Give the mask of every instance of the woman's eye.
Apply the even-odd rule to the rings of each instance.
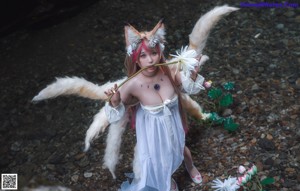
[[[152,55],[157,55],[157,52],[152,52]]]
[[[140,56],[141,58],[145,58],[147,56],[145,54],[141,54]]]

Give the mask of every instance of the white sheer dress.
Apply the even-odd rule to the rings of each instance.
[[[166,191],[170,190],[171,182],[171,176],[181,164],[183,159],[183,151],[185,143],[185,133],[182,124],[178,104],[178,98],[176,95],[173,99],[164,101],[164,104],[157,106],[144,106],[140,104],[136,116],[136,132],[137,142],[135,156],[134,178],[132,182],[124,182],[121,187],[122,191],[146,191],[151,190],[160,191]]]

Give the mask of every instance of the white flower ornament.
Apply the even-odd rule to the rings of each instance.
[[[199,61],[195,58],[197,57],[197,53],[194,49],[188,50],[188,46],[187,45],[184,49],[182,46],[180,53],[177,51],[176,50],[177,55],[169,54],[176,59],[174,61],[178,60],[176,74],[178,70],[182,70],[188,78],[190,76],[191,72],[191,70],[192,72],[197,65],[198,67]]]
[[[233,178],[229,177],[229,178],[224,180],[224,182],[223,182],[219,179],[217,179],[213,181],[213,186],[211,187],[215,189],[215,191],[234,191],[238,190],[240,186],[237,183],[237,178]]]

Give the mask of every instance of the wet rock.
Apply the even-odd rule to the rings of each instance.
[[[266,165],[272,166],[274,164],[274,160],[271,158],[269,158],[265,160],[264,163]]]
[[[85,157],[81,159],[77,164],[81,167],[85,167],[89,165],[90,163],[87,157]]]
[[[265,138],[262,139],[261,138],[258,142],[258,145],[263,149],[269,151],[271,151],[275,150],[276,147],[275,146],[274,142]]]
[[[84,172],[84,176],[85,178],[89,178],[93,176],[93,173],[91,172]]]
[[[232,110],[227,108],[226,108],[222,114],[223,117],[227,117],[231,115],[232,114]]]
[[[295,80],[295,82],[296,88],[300,88],[300,78],[299,78]]]
[[[281,24],[277,24],[276,27],[276,28],[280,30],[284,29],[284,24],[280,23]]]
[[[21,150],[22,144],[21,142],[18,141],[14,142],[11,146],[11,150],[15,152],[17,152]]]
[[[76,183],[77,181],[78,183],[79,175],[73,175],[71,178],[72,181]]]
[[[51,164],[59,164],[65,162],[64,160],[65,154],[56,152],[53,154],[48,158],[48,162]]]

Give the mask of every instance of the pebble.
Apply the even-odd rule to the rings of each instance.
[[[79,175],[73,175],[71,178],[72,181],[76,183],[77,181],[78,183]]]
[[[17,152],[21,150],[21,146],[22,146],[21,142],[17,141],[15,142],[11,145],[11,150],[15,152]]]
[[[273,138],[274,137],[270,134],[267,134],[266,138],[269,140],[272,140]]]
[[[300,88],[300,78],[297,78],[295,82],[296,87],[299,88]]]
[[[260,139],[258,142],[258,145],[263,149],[269,151],[271,151],[275,149],[275,145],[274,142],[265,138],[262,138],[264,139]]]
[[[231,115],[232,114],[232,110],[227,108],[226,108],[223,113],[222,115],[223,117],[227,117]]]
[[[298,23],[300,23],[300,15],[298,15],[297,17],[296,15],[295,21]]]
[[[85,178],[89,178],[93,176],[93,173],[91,172],[84,172],[84,176]]]
[[[282,29],[284,28],[284,24],[280,23],[281,24],[277,24],[276,27],[276,28],[281,30]]]
[[[254,91],[261,89],[260,88],[258,84],[254,84],[253,86],[252,84],[251,90]]]

